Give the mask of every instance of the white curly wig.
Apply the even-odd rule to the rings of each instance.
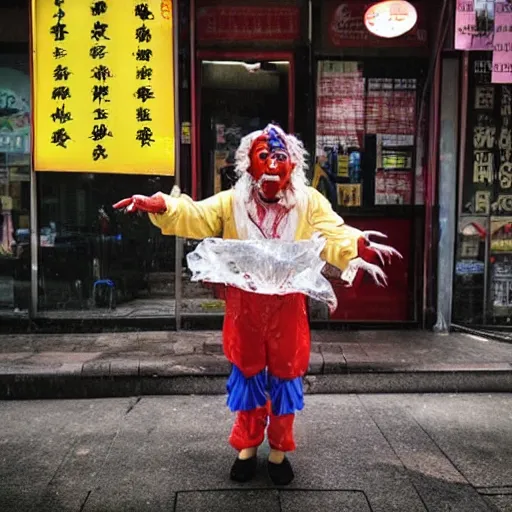
[[[253,144],[257,138],[273,129],[285,143],[292,164],[294,164],[294,169],[292,173],[289,190],[285,191],[285,196],[302,196],[308,184],[306,173],[308,167],[307,160],[308,154],[303,144],[298,138],[291,134],[287,134],[277,125],[270,124],[263,130],[259,130],[251,133],[242,138],[239,146],[235,154],[235,170],[237,174],[238,180],[235,186],[236,191],[248,200],[252,190],[256,183],[248,171],[250,164],[250,151]]]

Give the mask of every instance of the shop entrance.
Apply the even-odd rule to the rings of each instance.
[[[196,156],[197,160],[197,168],[201,170],[197,175],[196,193],[198,197],[206,197],[230,187],[233,182],[234,154],[243,136],[255,130],[262,129],[270,122],[278,124],[286,131],[293,129],[293,110],[292,77],[292,57],[287,54],[264,54],[254,55],[209,53],[201,55],[198,62],[197,119],[198,135]]]
[[[360,286],[347,288],[337,279],[332,280],[339,302],[338,310],[330,316],[330,320],[361,323],[416,322],[418,318],[422,277],[421,259],[423,254],[424,197],[426,161],[425,118],[427,110],[423,93],[428,63],[425,59],[394,58],[326,59],[318,58],[317,63],[316,132],[315,165],[312,185],[323,193],[348,224],[362,230],[377,230],[387,235],[387,243],[394,247],[403,255],[403,259],[385,268],[388,278],[388,287],[378,288],[367,275],[359,274]]]
[[[208,197],[223,190],[230,189],[236,180],[234,156],[241,138],[249,133],[263,128],[269,123],[276,123],[287,131],[293,130],[293,108],[294,104],[293,83],[293,54],[283,53],[260,53],[256,54],[199,52],[196,69],[196,144],[193,148],[192,191],[197,199]],[[222,314],[224,309],[221,287],[211,287],[198,283],[191,283],[187,278],[184,282],[182,308],[183,314],[204,313]],[[196,247],[197,241],[186,241],[185,251],[190,252]]]

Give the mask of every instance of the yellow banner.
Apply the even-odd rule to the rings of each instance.
[[[32,0],[32,12],[34,115],[34,162],[36,171],[63,171],[174,175],[175,155],[175,127],[173,65],[173,28],[171,0]]]

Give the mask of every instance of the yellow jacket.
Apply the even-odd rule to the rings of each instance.
[[[227,239],[239,239],[234,216],[234,189],[219,193],[201,201],[194,201],[188,196],[183,194],[178,197],[163,194],[167,207],[167,211],[161,214],[149,214],[149,218],[153,224],[161,229],[163,235],[174,235],[186,238],[199,239],[211,237],[221,237]],[[307,187],[307,207],[299,212],[297,227],[295,233],[295,240],[304,240],[309,239],[316,233],[320,233],[326,240],[326,244],[321,255],[322,259],[343,271],[347,268],[349,261],[357,257],[357,241],[362,232],[345,224],[342,218],[334,212],[329,202],[322,194],[312,187]]]

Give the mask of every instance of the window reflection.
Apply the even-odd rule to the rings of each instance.
[[[30,83],[28,72],[28,55],[1,55],[0,60],[0,315],[27,312],[30,300],[30,262],[29,231],[30,197]]]
[[[161,234],[149,221],[146,215],[130,215],[114,210],[111,205],[121,198],[137,193],[149,195],[161,190],[169,192],[173,185],[173,178],[106,174],[60,173],[38,173],[40,242],[39,261],[39,308],[48,316],[98,316],[129,317],[174,316],[174,283],[175,239]]]

